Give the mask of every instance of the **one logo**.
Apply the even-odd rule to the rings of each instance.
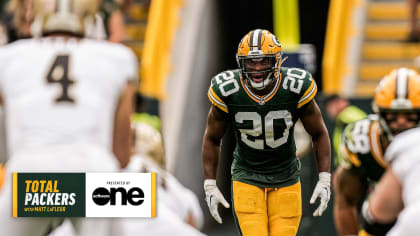
[[[85,191],[86,213],[86,217],[156,217],[156,173],[86,173],[86,186]]]
[[[142,189],[138,187],[134,187],[127,190],[123,187],[116,187],[118,188],[113,187],[109,189],[103,187],[99,187],[94,190],[92,194],[92,198],[96,205],[103,206],[108,204],[109,202],[111,206],[117,205],[117,194],[119,195],[118,199],[122,200],[118,203],[121,205],[127,205],[128,203],[131,205],[137,206],[141,205],[144,201],[144,193]]]

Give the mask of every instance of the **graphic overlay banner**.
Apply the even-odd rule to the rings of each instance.
[[[13,175],[13,217],[156,217],[156,173],[19,173],[15,172]]]
[[[13,173],[13,217],[81,217],[85,216],[85,203],[84,199],[85,195],[85,173]]]

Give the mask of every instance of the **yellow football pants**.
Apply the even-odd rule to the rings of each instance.
[[[262,188],[233,180],[232,189],[234,213],[241,232],[243,236],[296,236],[302,214],[301,199],[301,187],[300,182],[290,186],[279,188]]]

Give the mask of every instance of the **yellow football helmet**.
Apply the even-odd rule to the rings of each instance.
[[[35,18],[32,28],[34,36],[45,35],[53,33],[64,33],[79,36],[85,36],[87,32],[96,27],[96,16],[99,6],[99,0],[33,0],[33,7]]]
[[[280,68],[282,61],[282,48],[280,43],[276,37],[270,32],[267,30],[257,29],[251,31],[243,37],[239,44],[236,56],[236,58],[239,68],[240,68],[244,78],[253,88],[258,89],[262,89],[271,83],[279,78],[280,72]],[[247,60],[261,60],[263,59],[269,60],[271,66],[269,69],[261,71],[252,71],[247,68],[245,64]],[[264,73],[264,79],[259,82],[253,81],[252,75],[257,73]]]
[[[374,98],[373,105],[373,110],[378,114],[380,123],[383,130],[387,135],[389,140],[392,140],[394,131],[390,129],[385,118],[385,114],[391,112],[416,112],[420,114],[420,76],[416,71],[405,68],[400,68],[395,70],[394,70],[382,79],[377,87]],[[418,121],[417,126],[420,125]]]

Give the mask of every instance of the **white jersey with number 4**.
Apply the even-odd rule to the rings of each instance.
[[[103,41],[95,41],[86,39],[42,38],[36,39],[21,40],[17,42],[0,48],[0,91],[6,111],[7,135],[9,154],[13,156],[23,150],[35,150],[47,148],[54,146],[79,145],[89,145],[111,150],[114,116],[118,101],[122,91],[129,80],[137,81],[137,61],[133,53],[124,46]]]

